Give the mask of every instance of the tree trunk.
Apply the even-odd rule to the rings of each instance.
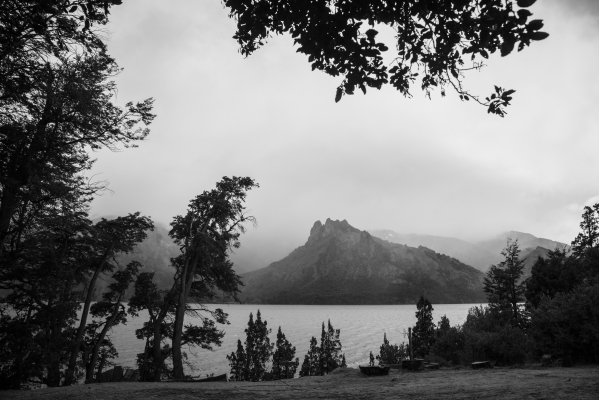
[[[184,379],[183,361],[181,347],[183,326],[188,297],[195,273],[199,257],[196,253],[191,260],[187,259],[184,265],[184,269],[181,274],[180,290],[174,323],[172,344],[173,358],[173,374],[175,379]]]
[[[65,374],[65,385],[71,385],[76,383],[74,376],[77,361],[80,351],[81,344],[85,330],[93,293],[97,279],[108,257],[108,253],[112,250],[108,250],[104,255],[99,262],[96,268],[88,286],[84,305],[80,321],[75,340],[71,349],[68,367]]]
[[[163,319],[157,318],[157,319],[154,325],[153,350],[154,354],[153,353],[154,359],[154,381],[158,382],[161,380],[162,366],[161,338],[160,329]]]
[[[116,301],[115,306],[113,313],[110,317],[106,322],[100,334],[97,339],[92,351],[89,362],[87,366],[85,383],[94,383],[94,367],[96,363],[98,356],[99,351],[102,345],[104,339],[107,333],[113,325],[120,311],[121,300],[123,295],[121,294]]]

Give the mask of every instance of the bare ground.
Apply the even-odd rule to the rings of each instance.
[[[31,391],[18,391],[0,392],[0,398],[5,399],[115,399],[138,400],[163,399],[297,399],[377,399],[381,398],[404,399],[599,399],[599,365],[568,368],[549,368],[537,367],[513,368],[498,368],[487,370],[453,369],[443,369],[436,371],[410,372],[393,369],[388,376],[370,377],[361,374],[358,370],[349,368],[338,370],[327,376],[303,378],[283,381],[254,383],[244,382],[178,383],[171,382],[157,383],[107,383],[58,388],[50,388]]]

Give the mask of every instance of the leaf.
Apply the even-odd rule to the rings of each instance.
[[[521,9],[517,11],[519,17],[522,18],[526,18],[532,15],[532,14],[529,10],[523,9]]]
[[[515,45],[515,40],[512,38],[506,38],[504,42],[502,43],[501,48],[501,56],[504,57],[510,54],[512,51]]]
[[[520,7],[524,8],[529,7],[535,3],[537,1],[535,0],[517,0],[517,5]]]
[[[335,101],[336,103],[339,102],[342,96],[343,92],[341,87],[338,87],[336,91]]]
[[[537,19],[532,21],[527,25],[527,26],[529,30],[536,31],[537,31],[543,27],[544,25],[542,21],[543,20]]]
[[[77,6],[76,5],[72,7],[71,7],[69,11],[71,13],[75,12],[77,10]]]
[[[548,33],[544,32],[531,32],[529,35],[530,39],[537,41],[546,39],[549,35]]]
[[[515,90],[508,90],[504,92],[503,94],[504,98],[506,96],[512,95],[511,94],[515,93]]]

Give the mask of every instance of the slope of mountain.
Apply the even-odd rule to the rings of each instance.
[[[539,257],[547,259],[550,250],[540,246],[535,247],[530,247],[522,250],[520,254],[520,259],[523,259],[525,261],[524,266],[522,279],[525,279],[531,276],[532,267],[535,263]]]
[[[530,270],[539,255],[546,257],[549,250],[553,250],[556,246],[563,247],[568,245],[563,243],[543,238],[538,238],[531,234],[513,231],[503,233],[491,239],[474,243],[470,243],[456,238],[427,235],[411,234],[402,234],[389,230],[372,230],[372,235],[391,242],[415,247],[423,246],[435,251],[452,257],[483,272],[487,272],[491,265],[496,265],[504,259],[500,252],[505,248],[508,239],[518,240],[521,251],[520,259],[528,258],[525,269],[525,277],[530,276]],[[531,252],[535,252],[534,257],[528,257]]]
[[[536,249],[538,247],[542,247],[549,250],[553,250],[557,247],[569,247],[567,244],[543,238],[539,238],[531,234],[515,231],[510,231],[501,234],[491,239],[478,242],[475,244],[493,254],[500,254],[505,247],[508,239],[514,240],[518,240],[520,250],[530,248]]]
[[[242,275],[245,285],[241,297],[247,301],[286,304],[413,304],[421,294],[434,303],[454,303],[485,302],[485,296],[482,290],[483,273],[448,256],[439,254],[425,247],[417,248],[391,243],[354,228],[346,221],[333,221],[328,218],[324,225],[319,220],[313,226],[306,244],[296,249],[283,259],[259,270]]]
[[[455,238],[429,235],[415,234],[402,234],[389,230],[370,230],[371,234],[384,240],[394,243],[402,244],[413,247],[424,246],[436,252],[447,255],[454,258],[483,272],[487,271],[492,263],[490,260],[495,260],[497,257],[486,249],[471,243]]]

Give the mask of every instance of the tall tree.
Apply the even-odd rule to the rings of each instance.
[[[110,261],[119,253],[130,253],[135,246],[143,241],[147,236],[147,232],[154,229],[153,223],[148,217],[142,216],[137,211],[136,213],[110,220],[103,218],[91,227],[87,238],[88,248],[88,253],[85,260],[81,260],[88,268],[86,272],[88,279],[81,317],[79,319],[79,326],[73,343],[68,367],[65,376],[65,385],[76,383],[74,373],[84,333],[86,329],[87,320],[98,277],[103,273],[112,272],[115,267]],[[125,291],[129,286],[128,284],[124,287]],[[92,379],[88,374],[87,380]],[[120,272],[118,276],[124,278]],[[113,289],[108,293],[114,293]]]
[[[121,323],[126,323],[126,317],[127,313],[123,304],[124,296],[130,285],[138,274],[141,267],[143,267],[139,262],[133,261],[127,265],[124,269],[116,271],[112,276],[114,282],[109,285],[109,291],[103,295],[103,301],[93,304],[91,311],[92,315],[99,319],[105,318],[103,322],[98,321],[93,323],[93,329],[87,331],[92,333],[92,340],[85,359],[87,359],[86,374],[85,383],[90,383],[94,382],[94,373],[96,364],[101,350],[104,345],[107,334],[113,327]]]
[[[258,185],[250,177],[223,177],[213,190],[204,192],[190,201],[187,213],[183,216],[176,216],[171,224],[172,228],[169,234],[181,248],[182,255],[175,277],[178,294],[172,344],[173,356],[173,369],[175,378],[183,379],[184,375],[181,349],[186,305],[195,282],[196,289],[216,287],[222,290],[235,294],[241,281],[231,268],[232,264],[227,259],[227,250],[240,247],[239,236],[245,231],[244,222],[255,222],[254,217],[246,215],[244,204],[247,192]],[[202,296],[202,290],[198,290],[198,295]]]
[[[417,310],[415,314],[417,319],[417,321],[412,331],[412,340],[413,352],[416,356],[423,357],[428,354],[435,340],[435,325],[433,321],[432,311],[434,310],[431,303],[425,298],[422,295],[417,302]]]
[[[326,375],[343,364],[343,356],[341,353],[342,345],[340,339],[340,329],[334,329],[329,319],[327,329],[325,329],[324,321],[322,324],[321,340],[319,350],[319,369],[320,375]]]
[[[487,295],[491,310],[497,312],[515,325],[522,323],[521,311],[518,303],[524,301],[525,285],[522,279],[524,264],[524,260],[520,260],[519,255],[520,251],[518,241],[512,241],[508,239],[506,246],[501,253],[504,257],[503,261],[496,265],[492,265],[484,279],[484,290]]]
[[[313,70],[318,69],[332,76],[343,75],[343,80],[337,89],[335,100],[339,101],[344,94],[353,94],[357,88],[366,93],[367,87],[380,89],[384,84],[390,84],[407,97],[411,97],[410,88],[417,80],[428,97],[435,88],[439,88],[443,97],[447,86],[453,88],[462,100],[473,100],[487,107],[488,112],[503,116],[514,91],[495,87],[495,93],[483,100],[462,86],[465,71],[483,68],[483,61],[498,50],[505,57],[517,46],[519,52],[533,41],[545,39],[549,34],[540,31],[544,23],[538,19],[531,20],[532,13],[528,9],[536,0],[449,0],[445,1],[417,0],[392,1],[382,0],[315,0],[311,1],[225,0],[224,4],[230,9],[230,16],[237,21],[237,31],[234,38],[238,41],[242,55],[248,56],[264,44],[272,34],[290,33],[299,47],[297,51],[306,54]],[[377,41],[378,32],[375,28],[380,24],[389,26],[397,32],[394,43],[386,44]],[[390,70],[381,53],[388,50],[388,45],[397,49]]]
[[[317,339],[313,336],[310,341],[310,344],[308,352],[305,356],[301,367],[300,374],[301,377],[307,376],[311,376],[322,375],[320,372],[319,358],[320,350],[317,344]]]
[[[133,316],[138,316],[140,311],[147,310],[149,321],[145,322],[142,328],[136,330],[136,336],[140,339],[147,339],[143,354],[138,359],[138,365],[142,381],[152,380],[160,381],[165,368],[165,360],[171,356],[170,346],[166,344],[167,339],[172,339],[172,327],[176,301],[176,293],[174,289],[161,291],[153,280],[155,273],[142,272],[135,282],[133,295],[129,301],[129,311]]]
[[[296,370],[299,365],[299,359],[296,358],[294,364],[282,365],[283,362],[289,363],[294,361],[296,350],[295,346],[292,346],[283,334],[280,325],[277,334],[277,339],[275,345],[275,349],[272,360],[272,373],[273,379],[286,379],[289,375],[292,379],[295,376]]]
[[[248,380],[245,373],[246,371],[246,354],[243,346],[240,339],[238,339],[237,348],[236,352],[232,352],[231,354],[227,356],[230,366],[230,374],[229,379],[235,381],[244,381]]]
[[[246,370],[245,372],[246,380],[257,382],[263,380],[267,371],[267,365],[273,353],[273,347],[268,336],[272,332],[267,327],[267,321],[262,320],[260,311],[258,309],[255,322],[251,312],[249,317],[248,326],[245,331],[246,335],[245,349],[246,361]]]

